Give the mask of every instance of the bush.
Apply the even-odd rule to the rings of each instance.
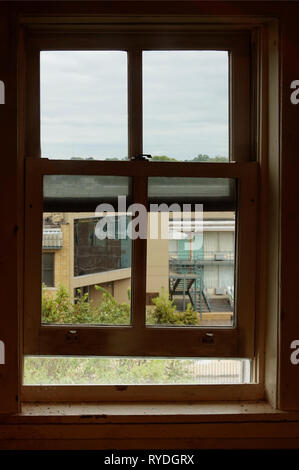
[[[60,285],[58,290],[55,296],[51,294],[46,292],[45,286],[43,284],[42,295],[42,322],[47,323],[68,323],[69,316],[72,319],[72,311],[74,307],[70,299],[70,294],[64,286]]]
[[[30,357],[26,356],[24,363],[24,383],[27,385],[42,385],[109,384],[162,384],[195,383],[197,379],[194,373],[192,366],[193,360],[161,359],[112,358],[96,357]]]
[[[96,285],[94,288],[102,293],[102,298],[97,307],[95,308],[98,313],[97,322],[99,324],[118,324],[116,325],[127,324],[127,326],[130,322],[130,305],[125,303],[118,303],[117,301],[108,291],[101,287]],[[130,301],[130,292],[128,289],[128,298]]]
[[[126,325],[130,324],[130,303],[120,303],[104,288],[96,285],[95,289],[101,293],[101,300],[96,302],[92,301],[88,301],[88,294],[81,295],[80,289],[77,290],[78,294],[73,301],[69,291],[61,284],[55,296],[46,291],[46,287],[43,285],[42,304],[42,322],[47,323],[70,324]],[[176,307],[170,299],[163,288],[162,293],[153,299],[155,307],[147,312],[147,323],[152,324],[193,325],[198,324],[198,317],[197,313],[193,308],[189,302],[186,311],[182,312],[177,311]],[[130,301],[130,290],[128,290],[128,301]]]
[[[102,295],[101,301],[98,302],[88,301],[88,293],[81,295],[80,289],[77,290],[78,294],[72,301],[69,291],[62,285],[60,285],[55,296],[46,291],[46,287],[43,285],[42,302],[42,323],[73,324],[130,324],[130,305],[125,303],[118,303],[114,297],[106,290],[99,286],[95,286],[96,290],[101,291]]]
[[[194,382],[194,376],[190,367],[191,361],[167,360],[159,359],[151,360],[143,358],[130,358],[70,357],[27,357],[25,362],[24,377],[26,385],[33,384],[126,384],[181,383]],[[101,299],[96,302],[87,301],[88,294],[81,295],[80,289],[74,303],[71,295],[65,287],[60,285],[56,294],[50,294],[43,285],[42,296],[42,323],[79,324],[130,324],[130,303],[120,303],[106,290],[99,286],[94,287],[101,292]],[[178,312],[166,293],[163,289],[161,294],[153,299],[154,309],[147,313],[147,321],[152,324],[191,325],[198,324],[197,314],[189,303],[185,312]],[[128,290],[128,299],[130,302],[130,290]]]
[[[169,299],[168,295],[163,288],[162,293],[158,296],[152,299],[155,306],[153,310],[148,312],[148,323],[153,324],[162,324],[185,325],[195,325],[199,323],[197,312],[193,308],[190,303],[188,303],[186,311],[182,312],[177,311],[176,307],[173,302],[173,301]]]

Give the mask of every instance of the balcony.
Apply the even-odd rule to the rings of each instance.
[[[199,250],[184,253],[176,251],[169,253],[169,295],[179,310],[185,310],[187,303],[191,303],[192,307],[199,313],[201,319],[224,317],[231,319],[234,309],[234,281],[232,277],[229,284],[221,287],[216,280],[213,289],[205,287],[205,269],[210,267],[225,266],[229,268],[234,266],[234,251],[208,251],[200,252]]]
[[[176,251],[169,251],[169,271],[176,272],[181,272],[181,270],[189,270],[193,271],[200,266],[209,265],[233,265],[235,256],[233,251],[207,251],[201,252],[199,250],[191,251],[183,254]]]

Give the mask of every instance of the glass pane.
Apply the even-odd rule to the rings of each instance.
[[[234,180],[227,178],[204,178],[158,177],[149,177],[148,194],[150,203],[163,203],[170,204],[174,203],[183,204],[196,204],[200,203],[205,205],[205,210],[224,209],[231,210],[235,208],[236,194],[236,185]]]
[[[42,51],[40,55],[41,105],[41,145],[42,157],[57,159],[124,159],[128,156],[127,133],[127,54],[123,51]]]
[[[32,357],[26,356],[24,360],[24,385],[75,385],[79,384],[88,385],[110,384],[115,385],[152,385],[159,384],[166,385],[189,384],[239,384],[250,383],[250,375],[251,361],[247,359],[189,359],[125,358],[81,357]]]
[[[153,155],[153,160],[204,161],[216,162],[229,160],[229,59],[227,51],[143,51],[143,96],[144,110],[143,114],[144,144],[144,152]]]
[[[233,179],[185,178],[155,178],[149,178],[148,188],[150,201],[149,224],[147,251],[147,285],[146,289],[147,317],[147,324],[157,326],[196,326],[200,327],[219,326],[233,326],[235,321],[234,295],[235,275],[236,183]],[[184,187],[184,197],[180,196]]]
[[[126,212],[126,204],[123,213],[115,212],[113,204],[117,201],[116,195],[130,198],[130,181],[127,177],[59,175],[46,175],[44,181],[43,245],[43,273],[45,270],[46,260],[50,252],[52,259],[52,285],[47,279],[43,274],[42,296],[42,324],[86,324],[109,325],[130,325],[131,311],[130,293],[131,289],[131,261],[132,243],[127,234],[127,226],[130,219]]]
[[[131,180],[125,176],[78,175],[44,175],[44,186],[43,192],[44,198],[44,209],[48,211],[57,211],[64,210],[76,212],[81,211],[94,211],[98,205],[102,203],[106,204],[110,204],[115,208],[118,204],[118,197],[123,197],[128,204],[131,200]]]

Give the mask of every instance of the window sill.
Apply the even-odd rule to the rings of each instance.
[[[196,403],[192,402],[178,403],[139,403],[27,403],[23,405],[22,412],[16,415],[0,417],[0,449],[48,449],[58,450],[77,449],[83,450],[116,449],[227,449],[251,449],[298,448],[299,440],[299,412],[283,412],[273,409],[267,402],[219,403]]]
[[[97,402],[83,403],[60,402],[54,403],[23,403],[21,413],[13,415],[0,415],[0,423],[9,423],[13,424],[19,422],[33,423],[42,419],[49,422],[55,421],[60,422],[95,423],[112,423],[123,422],[130,423],[146,421],[158,422],[186,422],[186,418],[190,422],[221,422],[228,419],[232,421],[280,421],[299,420],[299,412],[285,412],[272,408],[270,404],[265,401],[258,402],[244,402],[240,403],[226,402],[201,402],[188,402],[184,403],[178,402],[167,403],[163,402],[117,403],[113,402],[101,403]]]
[[[65,402],[63,403],[29,403],[23,404],[21,413],[11,417],[11,420],[21,418],[27,419],[38,417],[52,418],[55,417],[61,421],[73,419],[79,422],[116,422],[120,421],[133,422],[138,422],[146,420],[155,421],[159,418],[159,422],[176,421],[174,422],[186,421],[186,418],[191,421],[222,421],[223,417],[239,421],[258,420],[262,418],[266,420],[279,419],[299,419],[299,412],[289,413],[273,409],[267,402],[244,402],[240,403],[224,402],[213,403],[211,402],[200,403],[196,402],[177,402],[167,403],[163,402],[117,403],[69,403]]]

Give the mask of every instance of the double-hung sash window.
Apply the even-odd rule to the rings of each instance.
[[[73,355],[84,356],[254,358],[256,226],[257,214],[257,164],[253,161],[250,70],[250,36],[245,32],[198,32],[196,28],[165,30],[161,26],[154,29],[89,32],[51,31],[45,35],[34,29],[27,37],[26,228],[24,353],[28,355]],[[42,259],[49,257],[45,241],[49,242],[55,263],[51,291],[42,282]]]

